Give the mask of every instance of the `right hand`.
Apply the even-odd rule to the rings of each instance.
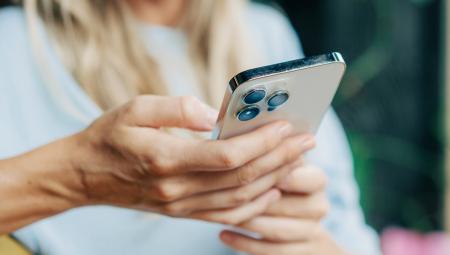
[[[280,192],[273,187],[293,169],[299,166],[302,154],[314,146],[314,141],[311,135],[302,135],[292,136],[292,127],[287,122],[278,122],[267,125],[247,134],[224,140],[185,139],[160,130],[161,127],[176,127],[199,131],[209,131],[214,127],[217,112],[192,97],[140,96],[120,108],[106,113],[84,131],[74,136],[76,147],[72,164],[79,174],[83,194],[86,200],[84,204],[107,204],[144,210],[177,217],[193,218],[229,224],[237,224],[264,212],[270,204],[279,198]]]

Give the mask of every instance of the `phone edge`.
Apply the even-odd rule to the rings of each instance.
[[[308,57],[270,65],[251,69],[241,72],[232,78],[229,82],[229,87],[233,93],[241,84],[249,81],[257,79],[271,76],[276,74],[295,71],[300,69],[329,64],[341,63],[345,66],[347,66],[342,56],[339,52],[332,52],[330,53]]]
[[[282,72],[289,72],[296,71],[301,69],[330,64],[341,63],[344,67],[344,71],[346,68],[346,63],[342,56],[339,52],[332,52],[330,53],[308,57],[270,65],[247,70],[239,73],[231,79],[227,87],[223,101],[220,109],[217,124],[212,133],[211,139],[215,140],[220,139],[222,131],[224,116],[228,110],[229,101],[233,93],[240,85],[252,80],[254,80],[278,74]],[[280,68],[284,68],[281,71]]]

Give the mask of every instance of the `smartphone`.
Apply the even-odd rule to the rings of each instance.
[[[309,133],[314,134],[317,130],[321,121],[330,105],[344,74],[346,67],[345,61],[340,53],[335,52],[327,54],[300,59],[252,69],[239,73],[230,80],[220,111],[216,128],[213,133],[213,139],[225,139],[249,132],[268,123],[280,120],[289,121],[294,127],[296,133]]]

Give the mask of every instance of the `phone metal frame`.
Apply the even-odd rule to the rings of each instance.
[[[300,70],[325,65],[338,63],[344,65],[344,72],[346,68],[346,64],[341,54],[336,52],[304,58],[261,67],[247,70],[240,73],[235,76],[229,81],[218,119],[216,128],[213,132],[213,139],[220,139],[222,128],[224,123],[224,119],[228,111],[231,98],[238,87],[247,82],[260,79]]]
[[[316,66],[339,62],[345,65],[346,64],[341,54],[337,52],[333,52],[331,53],[299,59],[281,63],[270,65],[258,68],[250,69],[242,72],[238,74],[229,81],[229,87],[233,93],[241,84],[256,79],[267,77],[297,70]]]

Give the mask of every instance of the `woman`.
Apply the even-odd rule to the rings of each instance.
[[[292,30],[284,18],[272,9],[254,4],[244,6],[244,1],[172,0],[84,1],[26,0],[24,11],[16,8],[2,10],[0,16],[1,92],[0,99],[1,133],[0,157],[5,158],[0,165],[2,175],[0,215],[0,230],[5,233],[33,223],[13,234],[33,251],[47,254],[187,254],[233,254],[232,250],[253,254],[377,254],[372,234],[364,225],[357,202],[348,149],[338,122],[331,111],[327,116],[317,137],[317,148],[309,157],[309,162],[323,168],[331,178],[328,191],[333,207],[322,228],[320,221],[326,213],[325,180],[320,168],[303,165],[301,156],[313,146],[313,139],[307,135],[292,137],[289,123],[274,123],[248,134],[225,141],[210,141],[202,139],[200,134],[186,131],[208,131],[212,129],[217,112],[191,97],[172,97],[190,95],[218,108],[226,80],[237,72],[250,67],[301,57],[301,50]],[[230,231],[221,232],[220,239],[233,250],[226,248],[217,240],[222,226],[204,222],[170,218],[109,206],[86,206],[101,204],[139,209],[171,216],[235,225],[260,235],[260,240]],[[176,127],[167,133],[159,128]],[[168,96],[137,96],[141,94],[156,94]],[[26,154],[20,154],[36,147],[40,147]]]

